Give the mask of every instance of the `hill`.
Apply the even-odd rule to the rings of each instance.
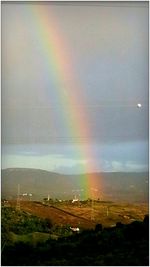
[[[84,195],[85,189],[83,185],[88,185],[87,177],[86,174],[76,175],[66,175],[60,174],[38,169],[12,168],[2,170],[1,176],[2,192],[2,197],[7,198],[15,198],[17,195],[17,187],[20,183],[20,193],[32,193],[32,200],[39,200],[50,195],[51,198],[72,199],[75,194],[80,194],[80,199],[84,199]],[[112,200],[119,201],[117,200],[137,201],[148,202],[148,173],[146,172],[137,173],[117,172],[112,172],[110,173],[105,172],[93,174],[92,182],[96,187],[97,191],[93,194],[95,198],[100,198],[103,200]],[[83,190],[81,191],[74,191],[76,190]]]
[[[145,216],[143,221],[139,220],[134,221],[128,224],[124,224],[118,221],[113,227],[105,227],[100,223],[96,224],[93,229],[80,229],[78,233],[73,232],[68,225],[62,227],[58,227],[51,224],[51,220],[39,218],[23,211],[18,212],[14,209],[10,208],[2,208],[2,266],[82,266],[148,266],[149,258],[149,239],[148,235],[149,229],[149,215]]]

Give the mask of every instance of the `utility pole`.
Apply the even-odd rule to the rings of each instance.
[[[80,205],[80,200],[81,196],[80,192],[84,190],[82,189],[74,189],[71,191],[75,194],[73,199],[77,201],[78,201],[79,207]],[[78,199],[77,197],[78,195]]]
[[[106,210],[107,218],[109,214],[109,210],[107,206],[107,212]]]
[[[95,221],[93,220],[95,220],[95,216],[94,212],[95,214],[94,209],[94,196],[95,194],[94,193],[98,191],[96,188],[91,188],[92,192],[95,192],[93,193],[92,194],[91,210],[91,220]]]
[[[20,211],[20,184],[18,184],[18,188],[17,197],[16,210]]]
[[[32,193],[29,193],[29,201],[31,201],[32,197]]]
[[[91,209],[92,207],[91,212],[91,220],[95,221],[94,220],[94,200],[92,196],[92,204],[91,202],[92,206]]]

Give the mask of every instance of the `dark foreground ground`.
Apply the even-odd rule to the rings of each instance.
[[[1,262],[2,266],[74,266],[132,266],[149,266],[149,261],[148,257],[149,253],[149,218],[147,214],[143,221],[134,221],[128,224],[116,223],[116,226],[107,228],[100,224],[96,224],[94,229],[81,229],[78,234],[70,229],[70,225],[57,226],[52,223],[50,219],[40,218],[34,215],[30,215],[24,211],[17,211],[11,207],[2,207],[2,243],[1,252],[2,250]]]

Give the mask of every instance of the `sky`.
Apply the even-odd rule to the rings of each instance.
[[[74,174],[83,172],[116,171],[148,171],[148,3],[140,2],[121,2],[85,3],[81,2],[75,3],[59,3],[3,2],[2,7],[2,168],[10,168],[14,167],[42,169],[61,173]],[[141,103],[142,107],[138,108],[137,103]]]

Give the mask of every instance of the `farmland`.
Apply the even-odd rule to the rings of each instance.
[[[148,214],[148,203],[138,203],[134,204],[128,203],[103,202],[97,201],[83,201],[76,203],[72,203],[68,201],[60,202],[62,203],[56,202],[52,204],[45,203],[33,201],[20,201],[20,209],[30,214],[32,214],[41,218],[49,218],[52,222],[53,225],[63,226],[68,224],[74,227],[80,227],[86,229],[94,228],[97,223],[100,223],[106,227],[114,226],[117,222],[121,222],[125,224],[130,223],[135,220],[143,220],[145,215]],[[10,201],[9,204],[12,207],[16,207],[16,201]]]
[[[38,202],[24,201],[20,202],[20,209],[16,210],[16,201],[11,201],[2,205],[2,266],[8,266],[12,265],[19,266],[27,265],[48,266],[53,266],[90,265],[103,265],[107,266],[112,265],[139,265],[143,266],[148,265],[148,232],[149,220],[148,215],[144,216],[148,211],[148,206],[145,204],[118,204],[110,202],[94,203],[88,202],[72,204],[67,202],[61,203],[45,204]],[[72,227],[79,227],[79,233],[72,232]]]

